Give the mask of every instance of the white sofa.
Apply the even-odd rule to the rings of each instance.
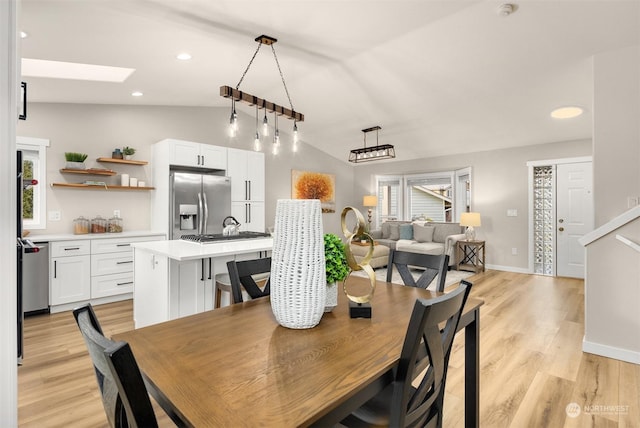
[[[456,261],[456,252],[457,241],[465,238],[463,231],[463,227],[456,223],[414,221],[416,222],[402,221],[389,221],[382,224],[380,229],[371,231],[370,236],[381,244],[385,245],[395,250],[435,255],[446,254],[449,256],[449,266],[455,265]]]

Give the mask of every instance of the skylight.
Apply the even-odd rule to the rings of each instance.
[[[84,80],[120,83],[125,81],[136,69],[108,66],[67,62],[22,58],[22,75],[29,77],[39,77],[61,79]]]

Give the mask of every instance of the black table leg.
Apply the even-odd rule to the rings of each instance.
[[[480,372],[479,367],[479,315],[479,307],[473,312],[472,321],[467,324],[465,328],[465,427],[479,427],[479,376]]]

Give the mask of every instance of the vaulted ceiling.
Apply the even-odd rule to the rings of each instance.
[[[135,72],[123,83],[111,83],[28,77],[30,102],[168,105],[229,107],[230,102],[218,96],[220,85],[236,86],[257,47],[254,38],[264,33],[278,39],[275,48],[295,110],[305,114],[305,121],[299,125],[302,140],[346,162],[350,149],[362,146],[362,129],[380,124],[379,142],[396,145],[397,160],[589,138],[592,131],[592,57],[597,54],[640,44],[640,3],[636,1],[522,0],[513,3],[515,11],[507,17],[496,13],[502,1],[418,0],[265,1],[245,0],[22,0],[20,27],[30,35],[21,42],[21,57],[134,68]],[[263,45],[239,89],[288,107],[288,100],[270,48]],[[578,118],[561,121],[550,118],[550,110],[563,105],[581,105],[587,112]],[[175,56],[182,51],[193,55],[190,61],[178,61]],[[141,98],[130,96],[135,89],[145,93]],[[281,129],[292,126],[291,122],[280,120]],[[254,112],[248,107],[238,107],[250,116]]]

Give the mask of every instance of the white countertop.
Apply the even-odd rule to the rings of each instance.
[[[146,230],[139,230],[137,231],[125,231],[118,233],[82,234],[78,235],[74,234],[44,234],[40,235],[32,233],[25,237],[23,237],[34,242],[54,242],[58,241],[81,240],[97,239],[116,238],[136,237],[143,236],[165,236],[165,232]]]
[[[155,241],[139,243],[132,243],[132,247],[136,250],[140,250],[167,257],[179,261],[183,261],[245,253],[271,250],[273,246],[273,238],[256,238],[242,239],[230,241],[220,241],[212,243],[200,243],[181,240],[175,240]]]

